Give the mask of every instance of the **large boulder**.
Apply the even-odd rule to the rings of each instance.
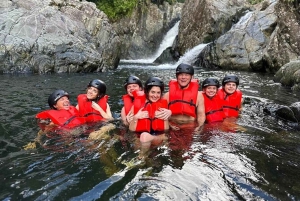
[[[300,31],[299,16],[299,1],[292,1],[294,2],[275,0],[266,0],[254,6],[249,6],[248,2],[227,0],[221,2],[217,0],[191,0],[186,2],[183,8],[182,17],[179,30],[179,40],[177,49],[182,53],[201,43],[209,43],[203,51],[199,53],[199,57],[195,64],[205,64],[205,67],[218,67],[222,69],[244,70],[251,71],[275,72],[283,65],[291,61],[299,59],[300,51],[300,44],[299,35]]]
[[[271,36],[275,29],[278,17],[275,13],[275,2],[270,2],[269,4],[264,6],[257,10],[247,12],[244,16],[240,18],[238,22],[232,26],[230,30],[216,40],[215,43],[211,44],[209,48],[211,48],[209,61],[214,65],[216,65],[223,69],[246,70],[265,71],[267,66],[263,59],[266,48],[269,44],[271,40]]]
[[[227,32],[238,19],[243,15],[245,10],[249,9],[249,5],[247,0],[227,0],[223,1],[217,0],[186,0],[182,11],[178,37],[178,50],[182,55],[188,50],[202,43],[207,43],[212,42],[223,34]]]
[[[77,0],[16,0],[12,1],[8,0],[2,0],[0,3],[0,23],[1,27],[0,34],[0,70],[2,73],[15,72],[32,72],[36,73],[57,72],[80,72],[103,71],[116,68],[119,61],[119,38],[111,27],[105,14],[97,9],[94,3]]]
[[[294,90],[300,90],[300,60],[295,60],[297,61],[292,61],[286,64],[279,69],[276,73],[274,77],[274,81],[279,82],[283,85],[286,86],[290,87]]]

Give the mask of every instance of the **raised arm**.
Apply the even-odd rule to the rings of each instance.
[[[106,119],[113,119],[112,116],[109,105],[107,103],[107,108],[105,112],[97,103],[93,101],[92,103],[92,107],[96,110],[100,112],[101,116]]]
[[[198,92],[197,101],[197,120],[198,126],[195,130],[195,131],[199,131],[204,124],[206,118],[205,114],[204,99],[201,93],[202,92]]]

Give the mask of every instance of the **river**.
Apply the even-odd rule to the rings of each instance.
[[[118,119],[122,105],[121,97],[125,92],[123,85],[125,78],[133,74],[145,81],[150,76],[160,76],[166,83],[175,76],[175,71],[173,66],[135,65],[128,63],[123,63],[114,71],[102,73],[76,74],[54,74],[44,75],[22,74],[10,74],[0,75],[1,84],[0,109],[0,180],[0,200],[127,200],[231,200],[300,200],[300,149],[299,130],[288,123],[264,113],[262,108],[265,102],[286,105],[299,101],[299,93],[294,92],[272,81],[272,75],[246,72],[234,72],[239,76],[241,81],[240,88],[246,101],[243,105],[243,110],[236,124],[230,127],[222,125],[214,126],[206,126],[201,134],[196,134],[189,137],[183,136],[183,145],[174,149],[167,143],[153,150],[144,164],[134,159],[138,154],[130,140],[130,135],[126,135]],[[60,88],[69,92],[71,103],[75,105],[77,95],[84,92],[88,82],[93,79],[102,79],[108,86],[109,103],[115,119],[112,123],[118,127],[110,133],[108,140],[92,141],[83,136],[64,138],[54,136],[50,138],[43,136],[35,147],[26,150],[22,147],[35,140],[38,135],[39,128],[35,119],[35,115],[42,110],[48,109],[47,98],[53,90]],[[208,71],[198,67],[195,71],[195,77],[201,81],[209,76],[215,76],[221,79],[226,73],[233,73],[222,71]]]

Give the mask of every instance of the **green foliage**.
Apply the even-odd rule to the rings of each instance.
[[[99,9],[102,11],[107,15],[109,19],[113,20],[113,21],[125,16],[126,16],[131,13],[136,6],[138,4],[139,0],[88,0],[95,3],[96,3],[98,9]]]
[[[263,1],[264,0],[248,0],[249,3],[253,5],[256,4],[257,4]]]
[[[130,14],[138,4],[142,4],[142,3],[147,1],[145,0],[89,0],[87,1],[94,2],[97,6],[97,8],[104,12],[108,17],[110,20],[114,21],[119,19]],[[167,2],[172,5],[173,4],[177,2],[181,2],[182,3],[186,0],[151,0],[152,3],[157,4],[163,4],[163,2]]]

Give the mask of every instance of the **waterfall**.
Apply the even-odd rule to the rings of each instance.
[[[181,57],[180,57],[178,61],[175,65],[176,66],[180,64],[181,63],[185,63],[190,64],[195,62],[197,57],[201,52],[209,43],[205,44],[200,44],[196,46],[190,50],[186,51],[186,53]]]
[[[163,39],[158,49],[155,53],[155,54],[150,57],[145,59],[131,60],[121,60],[122,63],[137,63],[150,64],[154,62],[162,53],[166,48],[171,47],[178,33],[179,27],[179,25],[180,21],[178,21],[167,33],[163,38]]]
[[[197,57],[201,52],[209,43],[206,44],[200,44],[189,50],[182,56],[179,59],[175,64],[169,64],[169,63],[157,65],[154,65],[151,67],[156,69],[159,68],[165,69],[170,68],[175,68],[181,63],[185,63],[189,64],[194,63]],[[138,64],[142,64],[140,63],[147,64],[142,62],[141,63],[135,62],[138,60],[131,60],[131,62],[128,61],[130,60],[125,60],[127,61],[122,63],[122,67],[131,68],[144,68]],[[147,66],[147,69],[151,68],[148,64]],[[126,63],[131,63],[130,65],[126,65]],[[140,61],[139,59],[138,61]]]
[[[120,61],[121,65],[120,67],[133,68],[142,68],[141,64],[147,65],[147,69],[149,66],[153,65],[153,68],[165,68],[163,69],[170,68],[175,68],[181,63],[185,63],[190,64],[194,62],[200,53],[208,44],[200,44],[187,51],[186,52],[183,56],[181,56],[176,64],[171,64],[165,63],[167,64],[154,65],[153,63],[162,53],[165,49],[172,46],[173,42],[178,34],[179,26],[179,22],[181,21],[178,21],[167,33],[164,37],[158,49],[154,55],[150,57],[145,59],[131,60],[122,60]]]

